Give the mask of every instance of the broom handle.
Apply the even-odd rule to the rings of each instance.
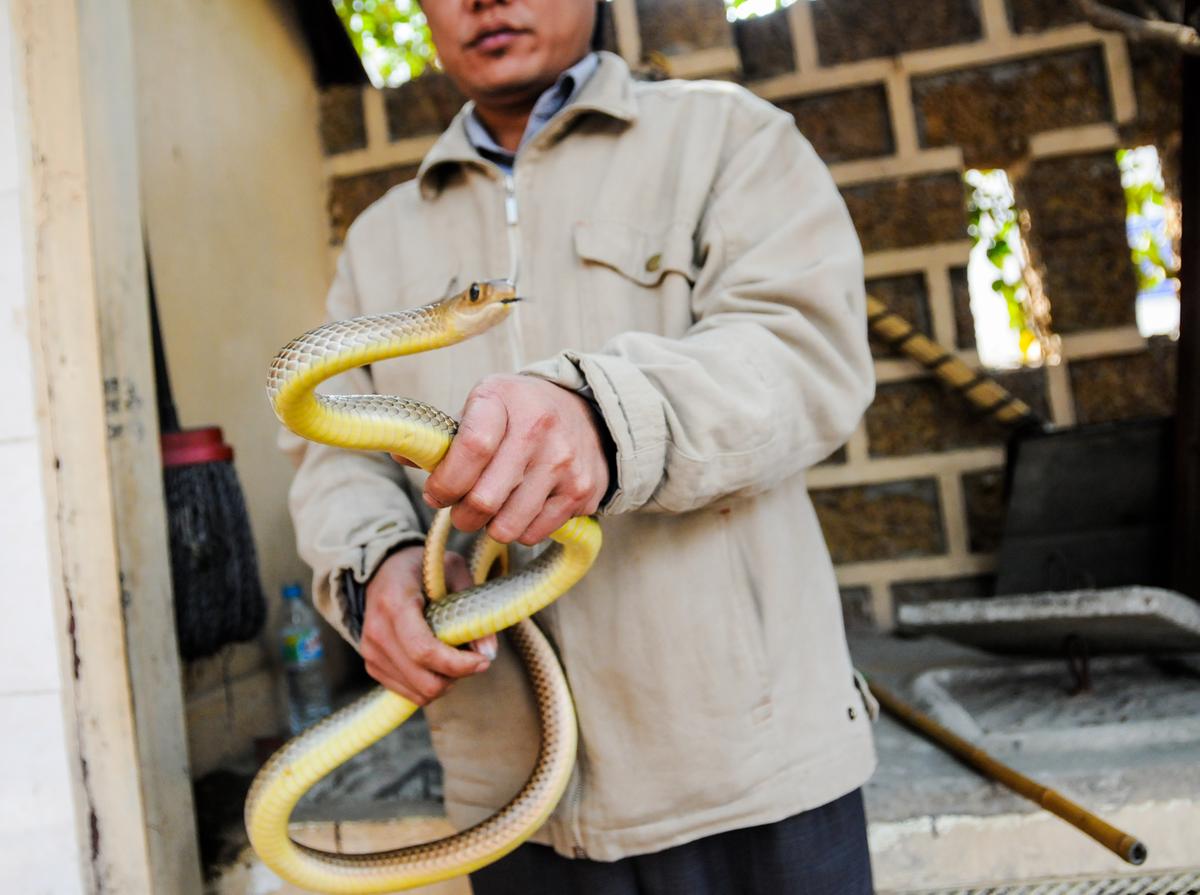
[[[148,248],[145,255],[147,284],[150,307],[151,330],[155,368],[155,380],[160,432],[178,432],[180,428],[177,411],[172,394],[157,306],[156,295]]]
[[[891,310],[880,299],[867,295],[868,322],[871,333],[888,346],[903,353],[931,372],[987,415],[1005,425],[1016,427],[1042,427],[1043,423],[1030,407],[988,375],[974,371],[950,351],[918,331],[906,320]]]
[[[868,687],[880,704],[894,716],[985,776],[1002,784],[1018,794],[1034,802],[1074,826],[1129,863],[1139,866],[1147,859],[1147,847],[1135,837],[1115,827],[1054,790],[1040,784],[998,760],[985,751],[960,737],[876,683],[871,682]]]

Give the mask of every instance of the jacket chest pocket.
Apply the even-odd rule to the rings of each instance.
[[[699,272],[692,226],[685,223],[639,227],[615,221],[584,221],[576,224],[573,233],[573,245],[581,268],[582,292],[585,298],[582,336],[585,341],[585,350],[596,347],[619,333],[633,330],[651,332],[670,337],[679,337],[694,323],[691,305],[691,293]]]

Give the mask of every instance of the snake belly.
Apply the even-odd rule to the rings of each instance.
[[[245,821],[252,847],[267,866],[289,882],[307,889],[331,893],[385,893],[415,887],[468,873],[505,855],[527,839],[546,821],[564,792],[573,769],[577,742],[577,724],[566,678],[548,641],[528,618],[569,590],[588,571],[601,545],[600,528],[593,518],[576,516],[550,535],[552,543],[530,564],[515,574],[486,581],[487,571],[497,553],[493,544],[478,550],[471,565],[477,586],[450,596],[433,590],[425,614],[436,637],[456,646],[505,629],[530,673],[542,731],[538,757],[528,782],[498,813],[468,829],[433,842],[378,853],[340,854],[300,845],[288,836],[288,821],[297,802],[319,779],[402,724],[418,706],[380,687],[286,743],[259,771],[246,798]],[[439,410],[411,399],[374,395],[341,396],[316,394],[317,385],[336,374],[384,359],[438,349],[468,338],[502,321],[518,298],[508,281],[477,282],[460,294],[417,309],[326,324],[289,343],[273,360],[267,392],[279,420],[304,438],[339,447],[401,454],[431,472],[447,451],[458,427],[453,419]],[[431,567],[439,565],[446,532],[440,531],[426,552],[437,559],[425,566],[428,588]]]

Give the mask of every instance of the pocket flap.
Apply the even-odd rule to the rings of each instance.
[[[608,266],[644,286],[656,286],[668,272],[679,273],[694,283],[697,273],[691,228],[681,223],[651,230],[644,230],[614,221],[586,221],[575,224],[574,241],[576,252],[583,261]]]

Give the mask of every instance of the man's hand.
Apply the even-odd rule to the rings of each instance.
[[[594,416],[586,401],[571,391],[533,377],[518,375],[493,375],[482,380],[468,396],[457,433],[447,453],[425,484],[424,498],[432,508],[451,506],[454,527],[470,533],[486,526],[489,535],[503,543],[537,544],[570,518],[595,512],[608,486],[608,466]]]
[[[421,582],[422,546],[412,546],[394,553],[381,564],[366,588],[366,603],[360,648],[368,673],[383,686],[419,705],[425,705],[437,698],[457,679],[484,671],[491,665],[484,651],[495,657],[495,635],[478,642],[477,651],[461,650],[444,644],[434,636],[424,616],[424,599]],[[464,559],[458,554],[446,552],[446,585],[452,593],[472,585]]]

